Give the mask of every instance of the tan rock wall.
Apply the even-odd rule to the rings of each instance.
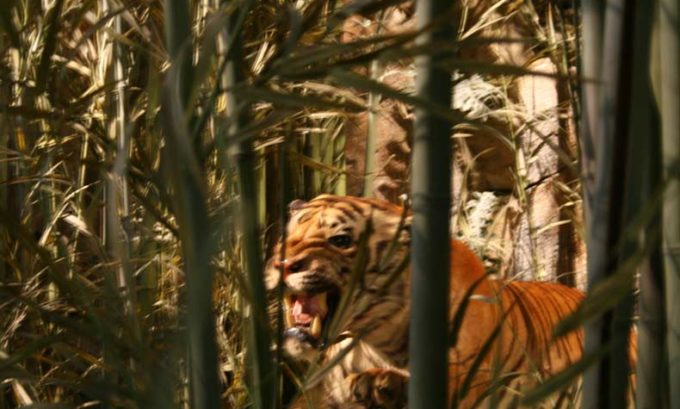
[[[456,88],[455,107],[474,117],[475,123],[458,125],[455,130],[454,209],[463,213],[453,219],[461,235],[476,222],[465,219],[475,211],[465,210],[468,200],[473,206],[480,197],[473,192],[492,192],[498,203],[488,228],[478,230],[483,237],[466,238],[499,274],[526,279],[555,279],[585,288],[585,250],[579,232],[582,221],[575,159],[577,143],[565,84],[552,77],[557,71],[550,57],[537,58],[540,48],[525,41],[505,42],[473,46],[475,38],[489,37],[521,40],[531,38],[536,21],[527,20],[527,13],[515,2],[509,5],[481,0],[467,0],[463,5],[466,17],[464,39],[467,45],[461,49],[460,57],[478,63],[510,64],[546,74],[541,76],[491,77],[471,77]],[[398,101],[382,99],[377,106],[374,126],[377,133],[375,157],[376,167],[372,189],[375,196],[396,202],[400,193],[408,192],[409,159],[412,118],[409,107]],[[364,182],[366,136],[369,128],[368,112],[347,117],[345,126],[347,141],[347,164],[352,177],[348,178],[348,194],[362,194]],[[350,41],[379,33],[394,33],[413,29],[412,9],[407,6],[387,10],[380,21],[375,16],[356,16],[345,24],[342,41]],[[396,89],[410,92],[413,88],[413,66],[408,62],[390,64],[371,73],[374,77]],[[501,97],[487,90],[495,88],[503,91]]]

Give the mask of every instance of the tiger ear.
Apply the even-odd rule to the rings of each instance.
[[[293,215],[298,211],[302,209],[307,203],[308,202],[299,199],[295,199],[288,205],[289,215]]]

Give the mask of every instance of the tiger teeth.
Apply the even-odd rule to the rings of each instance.
[[[286,325],[287,328],[291,328],[295,326],[295,323],[292,314],[286,311],[285,313],[284,311],[284,317]]]
[[[313,337],[317,338],[321,335],[322,325],[321,319],[319,315],[315,315],[310,328],[310,333]]]
[[[292,303],[291,298],[286,296],[287,297],[283,297],[285,311],[291,311],[292,309]]]

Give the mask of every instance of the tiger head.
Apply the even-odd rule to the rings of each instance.
[[[317,352],[349,334],[360,337],[380,349],[384,345],[386,355],[394,355],[395,351],[388,350],[404,347],[389,345],[407,329],[408,301],[404,267],[408,252],[409,236],[408,229],[410,218],[401,207],[379,200],[343,196],[321,195],[308,202],[296,200],[289,205],[290,212],[285,244],[285,255],[281,257],[281,243],[277,244],[266,267],[265,280],[268,290],[283,284],[284,349],[296,359],[311,360]],[[341,298],[348,307],[339,309]]]

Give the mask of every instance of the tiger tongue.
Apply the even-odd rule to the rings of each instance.
[[[292,314],[296,324],[309,324],[317,314],[323,318],[325,314],[325,306],[320,301],[318,296],[311,296],[304,294],[298,294],[295,298],[292,308]]]

